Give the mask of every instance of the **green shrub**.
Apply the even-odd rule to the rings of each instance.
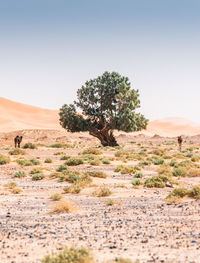
[[[33,164],[33,163],[29,161],[31,160],[22,159],[17,159],[16,162],[21,166],[32,166]]]
[[[134,186],[138,186],[141,185],[141,181],[138,179],[134,180],[130,183]]]
[[[37,173],[33,175],[32,178],[33,181],[41,180],[45,178],[44,174],[40,173]]]
[[[141,173],[136,173],[134,176],[134,178],[142,178],[143,176],[143,174]]]
[[[10,151],[9,152],[10,155],[24,155],[27,153],[25,151],[19,148],[16,148]]]
[[[61,157],[60,160],[67,160],[71,157],[69,156],[65,155]]]
[[[0,154],[0,165],[8,164],[10,162],[10,158],[7,156]]]
[[[32,169],[30,172],[30,174],[35,174],[42,173],[43,169],[40,167],[39,167]]]
[[[20,171],[16,172],[13,176],[13,177],[20,178],[26,177],[26,173],[23,171]]]
[[[23,148],[26,149],[37,149],[37,146],[34,144],[30,142],[29,142],[25,144],[24,144]]]
[[[103,159],[102,162],[104,164],[110,164],[110,161],[107,159]]]
[[[164,160],[162,159],[155,159],[152,161],[154,165],[160,165],[164,163]]]
[[[60,252],[56,254],[48,255],[43,258],[41,262],[44,263],[94,263],[93,258],[90,251],[88,249],[82,248],[68,248],[66,247]]]
[[[174,177],[175,175],[176,177],[179,176],[183,176],[183,177],[187,175],[186,171],[182,169],[178,168],[174,169],[172,173]]]
[[[58,172],[62,172],[70,170],[69,169],[69,167],[68,166],[64,164],[65,165],[60,165],[57,169],[56,171]]]
[[[152,176],[152,177],[147,179],[144,183],[145,186],[149,188],[155,187],[156,188],[164,188],[165,186],[165,184],[168,180],[170,183],[171,179],[168,176],[164,175],[159,175],[157,176]]]
[[[32,158],[34,159],[30,159],[30,162],[34,165],[39,165],[40,163],[40,161],[36,159]]]
[[[63,164],[70,166],[75,166],[80,165],[84,163],[82,159],[75,157],[71,157]]]

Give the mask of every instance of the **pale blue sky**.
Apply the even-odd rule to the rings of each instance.
[[[194,0],[53,0],[0,0],[0,96],[24,103],[52,109],[58,109],[65,103],[72,103],[76,96],[76,91],[86,80],[96,77],[106,71],[116,71],[130,78],[133,88],[139,89],[141,96],[141,111],[151,120],[172,116],[185,117],[200,124],[199,104],[200,94],[200,0]]]

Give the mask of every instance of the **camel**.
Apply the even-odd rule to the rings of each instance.
[[[15,149],[16,147],[20,148],[20,145],[22,141],[23,136],[19,136],[17,135],[14,139]]]
[[[183,140],[181,136],[178,136],[178,142],[180,152],[182,149],[182,144]]]

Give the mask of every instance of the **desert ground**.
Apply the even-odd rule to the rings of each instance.
[[[86,133],[78,133],[72,134],[62,130],[52,130],[42,129],[32,130],[28,129],[14,132],[4,132],[0,134],[0,151],[1,161],[5,159],[0,168],[0,263],[38,263],[45,255],[60,251],[65,246],[83,247],[89,248],[94,256],[94,262],[174,262],[200,262],[200,190],[198,186],[200,182],[200,136],[185,136],[182,151],[178,149],[176,137],[168,137],[152,136],[121,133],[115,133],[120,147],[102,147],[97,140]],[[21,150],[13,150],[13,138],[18,134],[23,136],[22,146]],[[179,194],[175,194],[165,199],[176,188],[182,189]],[[185,187],[188,192],[184,192]]]

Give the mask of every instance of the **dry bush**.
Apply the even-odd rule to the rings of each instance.
[[[85,248],[77,248],[71,247],[73,248],[67,248],[67,247],[58,253],[55,253],[51,255],[46,255],[41,261],[41,263],[94,263],[94,260],[90,250],[89,250]],[[129,263],[128,261],[127,263]]]
[[[10,158],[7,156],[0,154],[0,165],[8,164],[10,162]]]
[[[11,189],[10,188],[11,193],[16,194],[18,194],[22,192],[22,191],[19,187],[15,187]]]
[[[76,204],[70,200],[62,199],[60,201],[56,202],[54,206],[52,208],[51,212],[54,213],[66,213],[77,212],[78,210],[78,208]]]
[[[45,163],[52,163],[53,162],[51,158],[46,158],[44,162]]]
[[[131,166],[119,165],[115,168],[115,172],[121,172],[121,174],[133,174],[142,169],[138,166]]]
[[[86,174],[92,177],[105,178],[107,177],[106,173],[105,173],[101,171],[89,171],[87,172],[86,173]]]
[[[200,177],[200,168],[191,168],[193,169],[189,169],[187,172],[187,176],[192,177]]]
[[[92,194],[98,197],[101,197],[110,196],[112,193],[110,189],[106,187],[101,187]]]
[[[10,155],[25,155],[26,153],[27,152],[19,148],[16,148],[10,151],[9,152]]]
[[[62,199],[62,195],[59,193],[55,193],[51,195],[50,199],[54,201],[58,201]]]
[[[89,154],[90,156],[90,154],[95,155],[101,155],[102,153],[103,152],[99,149],[95,148],[87,148],[89,149],[85,149],[82,153],[83,155],[87,154],[85,155]]]

